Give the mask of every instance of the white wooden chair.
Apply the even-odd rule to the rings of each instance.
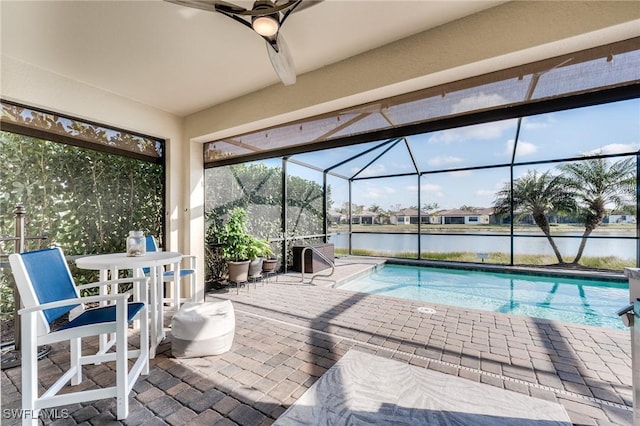
[[[117,417],[120,421],[129,415],[129,394],[138,377],[149,373],[149,349],[147,296],[140,302],[128,302],[129,293],[111,294],[98,296],[80,297],[79,290],[101,286],[110,286],[128,282],[140,282],[143,296],[147,294],[147,278],[128,278],[76,286],[60,247],[9,255],[9,261],[24,308],[20,309],[22,338],[22,425],[37,425],[40,409],[113,397],[117,398]],[[70,345],[70,368],[40,396],[39,394],[37,351],[38,345],[51,344],[68,340]],[[106,388],[86,390],[58,395],[59,391],[70,381],[72,386],[82,382],[82,365],[115,361],[115,386]],[[115,333],[115,341],[110,342],[110,346],[93,355],[82,355],[81,339],[84,337]],[[128,350],[128,325],[135,317],[141,321],[139,350]],[[69,320],[55,330],[51,330],[52,323],[69,312]],[[83,304],[109,300],[109,305],[86,309]],[[129,370],[128,358],[138,358]],[[109,351],[115,342],[115,353]]]
[[[180,276],[177,280],[174,276],[174,271],[170,270],[164,272],[164,277],[163,281],[166,283],[173,283],[172,292],[172,298],[163,298],[163,302],[169,303],[173,304],[176,311],[180,308],[181,303],[188,301],[195,301],[197,276],[196,273],[196,256],[190,255],[183,255],[183,259],[189,259],[189,267],[184,269],[180,268]],[[158,245],[155,237],[151,235],[146,235],[146,252],[155,252],[159,251]],[[181,298],[181,288],[180,283],[181,279],[189,276],[189,298]],[[149,274],[148,268],[144,269],[145,274]]]

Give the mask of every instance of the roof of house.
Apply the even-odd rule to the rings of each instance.
[[[437,215],[442,216],[461,216],[484,215],[491,215],[495,212],[490,208],[478,208],[473,210],[463,210],[459,209],[443,210],[436,212]]]

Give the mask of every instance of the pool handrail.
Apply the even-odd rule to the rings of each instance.
[[[312,252],[316,254],[323,260],[331,267],[331,272],[327,275],[322,275],[327,277],[331,276],[335,271],[335,262],[326,256],[316,248],[312,246],[307,246],[302,249],[301,255],[302,260],[301,265],[301,280],[300,282],[304,283],[305,266],[304,257],[307,250],[311,250]],[[318,271],[318,273],[312,274],[310,281],[311,282],[315,276],[324,271]]]

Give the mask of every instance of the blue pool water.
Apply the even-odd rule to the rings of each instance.
[[[520,274],[500,273],[398,265],[385,265],[367,276],[341,285],[341,289],[391,296],[413,300],[513,314],[619,329],[625,328],[615,312],[628,303],[628,284],[615,282]]]

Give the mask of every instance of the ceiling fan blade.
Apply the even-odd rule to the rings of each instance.
[[[324,0],[299,0],[293,4],[288,8],[282,12],[282,17],[280,21],[281,25],[282,25],[289,15],[293,14],[292,13],[300,11],[320,3]],[[277,0],[275,4],[278,4]]]
[[[207,11],[215,12],[220,9],[230,13],[240,14],[246,12],[247,10],[243,8],[233,4],[223,1],[192,0],[165,0],[165,1],[179,5],[187,7],[194,8]]]
[[[299,5],[298,5],[292,10],[296,13],[316,5],[323,2],[325,0],[302,0]]]
[[[273,67],[283,84],[286,86],[295,84],[296,80],[296,74],[294,64],[287,45],[283,38],[280,34],[277,40],[277,44],[275,48],[268,40],[266,43],[267,51]]]

